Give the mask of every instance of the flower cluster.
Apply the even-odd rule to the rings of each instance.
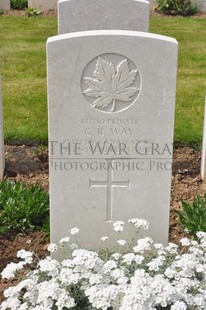
[[[140,309],[145,310],[160,309],[183,310],[206,309],[206,233],[198,232],[197,240],[182,239],[180,247],[170,242],[166,247],[159,243],[154,244],[151,238],[147,237],[140,239],[129,250],[128,243],[125,247],[125,251],[122,250],[126,242],[122,240],[116,240],[120,248],[120,252],[101,254],[80,248],[75,245],[69,246],[72,236],[78,234],[78,229],[70,229],[70,236],[63,238],[60,242],[60,247],[68,245],[71,255],[61,262],[48,257],[35,263],[36,267],[27,274],[26,278],[14,287],[10,287],[4,292],[6,299],[0,306],[0,310],[60,310],[75,309],[94,310],[98,309],[105,310],[135,310]],[[32,258],[32,253],[21,250],[16,255],[22,259],[21,263],[8,265],[2,273],[2,278],[10,278],[16,271],[31,263],[34,267],[34,262]],[[128,222],[133,225],[137,228],[148,229],[148,223],[142,220],[134,219]],[[114,231],[123,232],[125,223],[119,221],[114,224]],[[55,252],[56,247],[52,245],[50,249]],[[101,241],[107,241],[106,235]]]

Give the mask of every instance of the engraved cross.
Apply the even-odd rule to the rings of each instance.
[[[105,181],[94,181],[89,178],[89,188],[96,187],[103,187],[107,188],[107,214],[106,221],[112,221],[113,219],[113,188],[118,187],[125,187],[129,188],[130,184],[130,179],[126,181],[114,181],[113,178],[113,170],[111,167],[112,161],[114,160],[107,160],[108,164],[107,176],[107,180]]]

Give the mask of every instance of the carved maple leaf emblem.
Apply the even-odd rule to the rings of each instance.
[[[128,62],[127,58],[123,60],[115,67],[112,63],[105,60],[100,57],[98,57],[94,74],[94,78],[88,77],[84,77],[85,82],[89,87],[83,93],[87,96],[94,98],[93,107],[103,109],[111,105],[111,112],[115,111],[116,100],[127,102],[130,101],[132,96],[139,90],[137,87],[130,87],[134,84],[137,74],[137,70],[129,70]]]

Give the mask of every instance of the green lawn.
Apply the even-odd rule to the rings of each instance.
[[[206,86],[206,18],[182,17],[169,18],[159,17],[151,18],[151,24],[150,31],[168,36],[175,37],[179,43],[178,79],[177,80],[176,110],[175,133],[175,140],[183,144],[193,144],[200,145],[202,139],[203,121]]]
[[[29,139],[47,141],[47,109],[46,86],[46,63],[45,44],[47,38],[57,33],[57,22],[55,17],[43,17],[29,18],[22,16],[2,16],[0,18],[0,60],[2,75],[2,79],[4,115],[4,128],[6,140],[17,139]],[[206,18],[189,18],[175,17],[171,18],[159,17],[151,17],[150,26],[150,31],[156,33],[174,37],[179,41],[179,54],[175,131],[175,141],[184,144],[200,144],[202,137],[202,133],[204,106],[206,86]]]
[[[55,35],[57,32],[57,25],[56,18],[52,17],[47,18],[43,17],[30,18],[15,16],[0,16],[0,61],[2,73],[2,86],[4,113],[4,128],[6,140],[15,139],[30,139],[47,141],[47,106],[46,83],[46,58],[45,43],[48,37]]]

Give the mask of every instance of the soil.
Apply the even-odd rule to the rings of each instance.
[[[177,216],[174,211],[176,209],[181,209],[181,199],[192,201],[198,194],[203,196],[206,192],[206,182],[201,181],[200,172],[200,167],[201,157],[200,152],[192,148],[186,147],[179,147],[174,150],[171,196],[170,228],[169,233],[169,241],[172,242],[178,243],[180,239],[186,235],[183,228],[180,224]],[[6,166],[4,179],[8,179],[11,181],[18,181],[27,184],[39,184],[43,189],[48,190],[49,186],[48,167],[48,152],[47,148],[42,149],[38,146],[27,146],[23,145],[17,146],[6,145],[5,150]],[[16,252],[22,248],[33,251],[38,254],[39,257],[44,257],[48,255],[47,246],[49,242],[48,237],[41,231],[17,234],[13,232],[8,233],[4,235],[0,235],[0,271],[11,261],[16,261]],[[0,302],[2,299],[2,293],[5,288],[15,283],[16,279],[11,281],[7,281],[0,279]]]

